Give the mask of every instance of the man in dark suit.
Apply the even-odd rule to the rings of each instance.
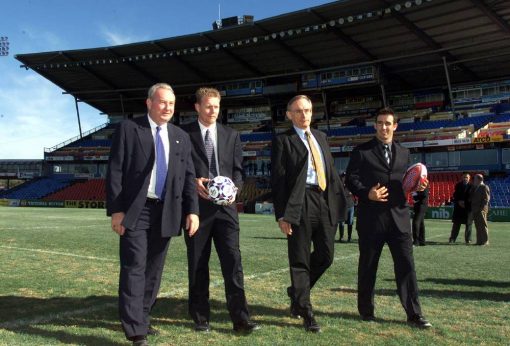
[[[393,134],[397,127],[397,119],[392,109],[384,108],[377,114],[375,126],[376,134],[375,138],[358,146],[353,150],[347,169],[347,185],[351,192],[358,197],[357,229],[359,238],[359,248],[360,254],[358,272],[358,309],[363,321],[374,321],[374,290],[378,263],[384,244],[387,243],[392,254],[398,293],[410,325],[422,328],[432,327],[430,323],[423,318],[418,297],[418,290],[413,255],[411,227],[408,207],[402,185],[402,179],[408,166],[409,150],[393,141]],[[426,189],[428,181],[420,186],[420,190]]]
[[[107,215],[111,217],[112,230],[120,235],[119,313],[123,329],[127,338],[135,345],[147,345],[146,335],[158,332],[150,326],[149,314],[156,298],[160,286],[162,271],[170,237],[180,235],[183,224],[188,231],[188,236],[192,236],[198,228],[198,208],[190,139],[186,133],[169,122],[174,113],[175,97],[173,90],[168,84],[160,83],[149,88],[147,102],[148,115],[119,123],[113,138],[107,174]]]
[[[275,137],[272,144],[272,174],[271,181],[275,216],[281,231],[287,236],[291,283],[287,291],[291,301],[291,315],[303,317],[304,326],[307,331],[320,332],[320,327],[314,318],[310,296],[310,291],[321,276],[332,263],[334,256],[334,239],[339,216],[345,214],[345,197],[342,184],[335,168],[326,136],[323,132],[310,128],[312,116],[312,102],[306,95],[297,95],[288,102],[286,115],[294,126],[284,133]],[[311,254],[311,243],[314,249]]]
[[[455,243],[460,230],[461,224],[465,224],[465,244],[471,244],[471,238],[472,220],[470,216],[471,207],[470,204],[470,193],[472,189],[472,185],[470,182],[470,173],[464,172],[462,176],[462,180],[455,185],[453,197],[454,208],[452,216],[452,225],[451,234],[449,239],[449,243]]]
[[[424,223],[425,214],[428,208],[429,190],[428,188],[422,191],[416,191],[412,193],[413,203],[413,213],[412,229],[413,235],[413,244],[416,246],[423,246],[426,244],[425,237],[425,221]]]
[[[245,296],[243,271],[239,246],[239,221],[235,204],[224,206],[216,205],[210,200],[206,186],[209,179],[219,175],[229,177],[240,190],[243,182],[242,149],[239,135],[237,131],[216,122],[220,111],[220,94],[218,90],[211,88],[200,88],[196,93],[196,99],[195,108],[198,114],[198,121],[186,125],[182,127],[190,136],[192,144],[192,155],[196,173],[195,175],[200,209],[200,228],[198,233],[193,237],[186,236],[189,277],[189,312],[195,323],[195,331],[208,332],[210,328],[209,324],[210,316],[209,291],[209,262],[212,240],[214,242],[219,258],[225,285],[227,305],[233,324],[234,331],[250,332],[259,328],[257,324],[251,321]]]

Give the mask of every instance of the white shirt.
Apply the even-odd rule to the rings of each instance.
[[[310,130],[311,129],[304,130],[295,126],[294,128],[307,149],[308,151],[308,163],[306,183],[314,185],[318,185],[318,180],[316,171],[313,167],[313,160],[311,151],[309,147],[308,142],[305,131],[309,131],[311,135],[311,139],[315,145],[319,150],[319,155],[320,153],[322,163],[324,167],[324,172],[326,172],[325,166],[324,156],[321,147]]]
[[[201,131],[201,135],[205,146],[205,139],[206,131],[209,130],[209,135],[211,140],[213,144],[215,157],[216,165],[216,171],[220,176],[219,163],[218,157],[217,142],[217,128],[216,123],[213,124],[208,127],[204,126],[199,120],[198,123]]]
[[[155,158],[153,168],[151,174],[150,181],[148,189],[147,198],[158,198],[155,192],[156,184],[157,161],[156,152],[156,142],[157,124],[151,119],[149,115],[147,115],[149,121],[153,139],[154,144]],[[161,129],[160,132],[162,140],[166,155],[165,160],[168,167],[170,147],[167,124],[163,124],[165,125],[161,125]]]

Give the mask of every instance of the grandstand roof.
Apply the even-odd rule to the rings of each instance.
[[[299,82],[301,73],[319,71],[329,68],[368,64],[380,66],[387,90],[412,89],[445,86],[443,57],[449,67],[452,84],[510,77],[510,7],[506,0],[348,0],[335,2],[237,26],[193,34],[119,46],[17,55],[23,67],[32,69],[56,84],[68,93],[109,115],[145,112],[146,91],[150,85],[162,81],[168,82],[175,88],[178,98],[186,100],[198,86],[219,84],[229,81],[252,79],[264,79],[267,85]]]

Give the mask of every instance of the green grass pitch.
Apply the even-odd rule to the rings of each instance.
[[[490,246],[486,247],[447,244],[451,222],[438,220],[426,220],[428,246],[415,248],[415,260],[424,314],[434,326],[431,330],[415,330],[406,325],[404,312],[396,295],[392,261],[387,246],[382,254],[376,287],[376,323],[364,323],[359,320],[356,307],[356,284],[358,251],[355,234],[353,243],[345,244],[336,243],[334,263],[312,291],[312,301],[317,319],[324,331],[319,334],[305,333],[300,320],[290,318],[286,287],[290,284],[286,243],[272,216],[241,214],[241,245],[247,297],[253,317],[263,328],[248,336],[233,333],[225,302],[222,278],[217,257],[214,250],[211,259],[211,333],[199,335],[193,331],[193,324],[187,314],[187,269],[185,245],[182,236],[171,240],[158,302],[153,312],[153,324],[162,334],[148,339],[151,345],[449,345],[508,345],[510,341],[510,228],[506,223],[490,223]],[[1,207],[0,212],[0,345],[128,345],[121,330],[117,315],[118,237],[110,229],[109,221],[103,210],[24,208]]]

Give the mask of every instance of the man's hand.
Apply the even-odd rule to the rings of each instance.
[[[121,212],[116,212],[118,213],[113,213],[111,217],[111,224],[112,230],[121,236],[125,234],[125,228],[122,224],[122,222],[125,216],[125,213]]]
[[[385,186],[381,186],[380,183],[376,183],[378,184],[374,186],[370,189],[368,196],[369,199],[373,201],[384,202],[388,201],[388,191],[386,187]]]
[[[186,216],[186,230],[187,230],[190,237],[192,237],[197,231],[199,227],[199,217],[195,214],[190,214]]]
[[[207,187],[203,184],[208,184],[206,183],[210,180],[207,178],[202,177],[196,179],[197,191],[200,197],[207,200],[210,200]]]
[[[292,235],[292,229],[291,224],[283,220],[283,218],[280,218],[278,221],[279,229],[280,227],[281,232],[287,235]]]
[[[420,186],[419,184],[417,191],[423,191],[428,187],[429,183],[428,179],[425,178],[422,182],[421,180]]]

